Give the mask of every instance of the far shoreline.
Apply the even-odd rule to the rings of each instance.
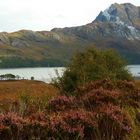
[[[23,66],[19,67],[0,67],[0,69],[18,69],[31,68],[63,68],[68,66],[69,65],[66,65],[62,66],[26,66],[28,67],[25,66],[21,67]],[[136,66],[140,66],[140,64],[129,64],[126,66],[132,67]]]

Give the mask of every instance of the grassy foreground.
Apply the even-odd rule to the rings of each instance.
[[[135,83],[138,89],[139,88],[140,90],[140,80],[135,80]]]
[[[42,82],[34,81],[13,81],[1,82],[0,86],[1,94],[6,94],[1,96],[1,105],[5,103],[9,105],[9,108],[4,106],[1,108],[0,119],[0,136],[1,140],[68,140],[140,140],[140,97],[138,88],[140,88],[140,81],[135,81],[135,83],[128,81],[118,81],[114,82],[106,79],[102,80],[96,81],[86,84],[75,91],[76,96],[61,96],[58,90],[51,85]],[[24,92],[21,94],[20,92]]]
[[[56,96],[58,92],[58,90],[51,85],[40,81],[23,80],[15,80],[11,81],[0,81],[0,100],[7,99],[11,99],[15,100],[15,99],[19,98],[19,97],[22,93],[26,93],[29,94],[34,97],[47,96],[45,95],[50,96]]]
[[[59,90],[53,86],[54,85],[49,84],[39,81],[23,80],[16,80],[12,81],[0,81],[0,103],[8,101],[11,102],[19,99],[19,97],[23,94],[27,94],[31,96],[36,98],[39,97],[45,97],[47,96],[51,98],[52,96],[52,98],[57,96],[58,94],[59,96]],[[136,87],[140,89],[140,80],[135,80]]]
[[[53,86],[49,84],[40,81],[22,80],[14,80],[12,81],[8,80],[10,81],[6,80],[8,81],[0,81],[0,111],[4,109],[9,109],[12,103],[16,101],[19,101],[22,96],[27,96],[27,98],[30,97],[36,99],[47,98],[49,99],[58,95],[59,93],[58,89],[57,89]]]
[[[60,95],[60,91],[57,88],[50,84],[45,83],[41,81],[25,80],[14,80],[12,81],[8,80],[10,81],[6,80],[8,81],[0,81],[0,109],[1,109],[6,106],[10,106],[11,104],[12,103],[19,100],[19,99],[22,95],[29,96],[35,99],[42,98],[46,98],[50,99],[56,97]],[[140,80],[135,80],[135,84],[138,89],[140,89]]]

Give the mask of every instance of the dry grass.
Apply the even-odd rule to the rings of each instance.
[[[57,89],[53,86],[49,84],[43,83],[45,82],[37,81],[25,80],[21,80],[19,81],[0,81],[0,102],[4,100],[14,100],[18,99],[21,94],[25,93],[31,95],[33,97],[41,97],[45,96],[52,97],[57,96],[59,93],[58,89]],[[136,80],[135,82],[137,87],[140,89],[140,80]]]
[[[51,97],[51,96],[53,97],[58,95],[59,93],[58,89],[57,89],[53,86],[49,84],[39,81],[23,80],[17,81],[19,80],[15,81],[17,80],[13,81],[0,81],[0,101],[5,100],[14,100],[18,99],[20,95],[24,93],[29,94],[33,97],[40,97],[47,96]],[[137,87],[140,89],[140,80],[136,80],[135,82]]]
[[[139,88],[140,90],[140,80],[135,80],[135,81],[137,88]]]
[[[53,86],[40,81],[23,80],[19,80],[21,81],[0,81],[0,111],[3,107],[4,108],[11,105],[11,103],[20,99],[21,95],[25,94],[30,96],[38,100],[40,98],[45,98],[47,97],[49,99],[54,97],[58,95],[59,95],[59,90],[57,89]],[[137,87],[140,89],[140,80],[136,80],[135,82]]]
[[[25,93],[30,95],[31,96],[36,98],[45,96],[52,97],[56,96],[60,93],[59,92],[56,88],[49,84],[43,83],[45,82],[38,81],[22,80],[18,81],[0,81],[0,102],[9,101],[13,101],[18,99],[21,95]]]

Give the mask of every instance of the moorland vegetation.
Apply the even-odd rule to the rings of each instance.
[[[99,50],[95,48],[89,48],[86,52],[82,53],[77,53],[73,58],[70,64],[64,72],[63,76],[58,78],[54,80],[52,84],[57,87],[59,91],[58,95],[50,99],[42,100],[35,99],[30,96],[25,94],[21,96],[18,101],[12,103],[10,109],[5,111],[1,111],[0,116],[0,136],[1,140],[140,140],[140,92],[137,88],[134,80],[131,75],[126,68],[126,64],[124,62],[117,53],[111,50]]]

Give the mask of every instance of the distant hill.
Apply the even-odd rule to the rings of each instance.
[[[137,7],[129,3],[119,4],[116,3],[111,5],[108,9],[100,12],[100,13],[94,21],[86,25],[82,26],[66,28],[56,28],[49,31],[38,31],[38,32],[27,30],[23,30],[11,33],[1,32],[0,35],[0,67],[18,67],[39,66],[63,66],[68,63],[72,55],[76,51],[83,51],[87,46],[94,45],[101,48],[113,48],[117,50],[120,54],[128,60],[129,64],[140,64],[140,7]]]

